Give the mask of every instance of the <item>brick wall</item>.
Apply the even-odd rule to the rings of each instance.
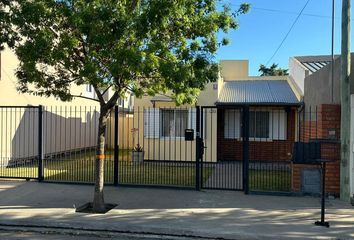
[[[300,131],[300,137],[301,141],[307,142],[311,139],[325,139],[332,138],[339,140],[340,138],[340,105],[323,104],[316,109],[311,109],[311,113],[307,110],[305,113],[305,121],[302,121]],[[321,154],[322,158],[334,161],[335,162],[327,163],[326,176],[326,191],[332,195],[338,196],[340,191],[340,143],[326,143],[321,145]],[[318,168],[319,166],[300,164],[292,164],[292,190],[297,192],[301,191],[301,170],[308,169]],[[335,133],[335,136],[330,136],[329,132]]]
[[[317,109],[313,108],[306,109],[305,114],[300,117],[306,120],[301,122],[300,135],[300,140],[306,142],[310,139],[325,139],[329,138],[329,132],[335,130],[335,139],[340,139],[340,105],[322,104]]]
[[[340,180],[340,176],[339,172],[340,172],[338,161],[333,163],[327,163],[326,170],[326,192],[331,195],[338,196],[339,196],[340,188],[339,182]],[[296,164],[292,164],[292,191],[296,192],[300,192],[301,190],[301,172],[305,169],[318,169],[321,167],[318,165]]]
[[[250,140],[249,152],[250,160],[269,161],[290,161],[292,156],[292,151],[293,145],[295,138],[295,119],[296,109],[292,107],[287,113],[287,134],[286,140],[262,141],[254,141]],[[242,152],[243,145],[242,140],[236,139],[224,139],[224,109],[218,109],[218,113],[217,140],[217,147],[218,151],[217,156],[218,161],[225,160],[229,161],[236,160],[242,160]]]

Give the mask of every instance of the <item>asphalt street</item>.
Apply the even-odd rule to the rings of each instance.
[[[63,239],[68,240],[111,240],[115,239],[120,240],[187,240],[191,239],[196,240],[203,240],[200,238],[195,238],[179,237],[164,235],[141,234],[109,232],[109,231],[100,232],[86,231],[67,231],[62,229],[38,228],[14,227],[0,227],[0,240],[39,240],[43,239],[48,240],[59,240]],[[212,240],[209,237],[208,240]]]

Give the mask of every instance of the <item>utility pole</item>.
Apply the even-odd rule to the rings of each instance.
[[[350,152],[350,114],[351,109],[350,104],[350,68],[351,64],[350,53],[350,20],[351,0],[342,0],[342,29],[341,52],[341,134],[340,132],[341,140],[341,151],[340,174],[340,198],[345,201],[350,202],[350,183],[349,185],[350,177],[350,168],[349,164]]]

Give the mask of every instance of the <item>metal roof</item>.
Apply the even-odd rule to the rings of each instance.
[[[294,58],[298,60],[301,64],[303,66],[308,70],[309,70],[310,74],[311,74],[319,70],[332,62],[332,56],[330,55],[319,55],[317,56],[295,56]],[[339,56],[340,55],[335,55],[334,57],[336,60]]]
[[[312,62],[308,61],[310,62],[301,62],[302,65],[312,73],[313,73],[319,70],[328,64],[332,62],[330,61],[310,61]]]
[[[244,80],[242,81],[234,81],[224,82],[223,86],[220,93],[218,101],[215,103],[218,105],[229,105],[233,104],[238,105],[242,104],[257,105],[296,105],[300,104],[299,100],[298,100],[293,91],[286,80]]]

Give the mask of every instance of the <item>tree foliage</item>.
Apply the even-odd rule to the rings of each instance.
[[[138,97],[144,93],[154,94],[171,90],[177,103],[192,103],[201,88],[208,82],[216,80],[218,69],[214,56],[219,46],[229,43],[225,38],[218,42],[217,34],[220,30],[224,32],[238,28],[235,16],[247,12],[249,5],[242,5],[238,11],[234,12],[226,5],[218,12],[218,0],[173,0],[169,1],[151,0],[62,0],[10,1],[2,0],[9,9],[8,14],[12,25],[16,30],[17,35],[10,37],[10,41],[18,38],[13,46],[20,61],[17,76],[19,80],[19,90],[43,96],[53,95],[63,100],[71,100],[73,96],[70,91],[70,85],[92,84],[101,102],[102,89],[112,88],[117,94],[123,96],[127,90],[132,90]]]
[[[0,0],[0,50],[3,50],[4,46],[3,47],[3,43],[7,42],[10,43],[9,40],[10,39],[9,36],[11,33],[10,29],[9,15],[7,11],[6,10],[6,6],[8,6],[10,2],[10,0]]]
[[[261,76],[283,76],[288,75],[288,69],[283,69],[279,67],[278,68],[278,64],[273,63],[269,68],[262,64],[260,66],[259,71],[261,74]]]
[[[193,103],[200,90],[209,82],[215,81],[218,76],[218,67],[214,56],[220,46],[229,43],[226,39],[218,39],[218,32],[227,32],[238,27],[236,17],[248,11],[250,5],[244,4],[236,12],[232,12],[230,7],[226,5],[220,9],[219,0],[10,0],[0,0],[2,5],[0,27],[5,27],[1,31],[0,43],[6,41],[15,52],[20,62],[17,73],[19,83],[18,90],[42,96],[52,96],[68,101],[75,97],[71,91],[71,85],[92,84],[98,99],[93,99],[100,103],[100,113],[98,129],[95,175],[95,188],[93,206],[94,212],[105,212],[103,193],[105,134],[109,112],[114,106],[119,97],[124,96],[127,91],[132,91],[137,97],[145,93],[153,94],[170,91],[177,104]],[[107,101],[103,96],[111,88],[114,93]]]

